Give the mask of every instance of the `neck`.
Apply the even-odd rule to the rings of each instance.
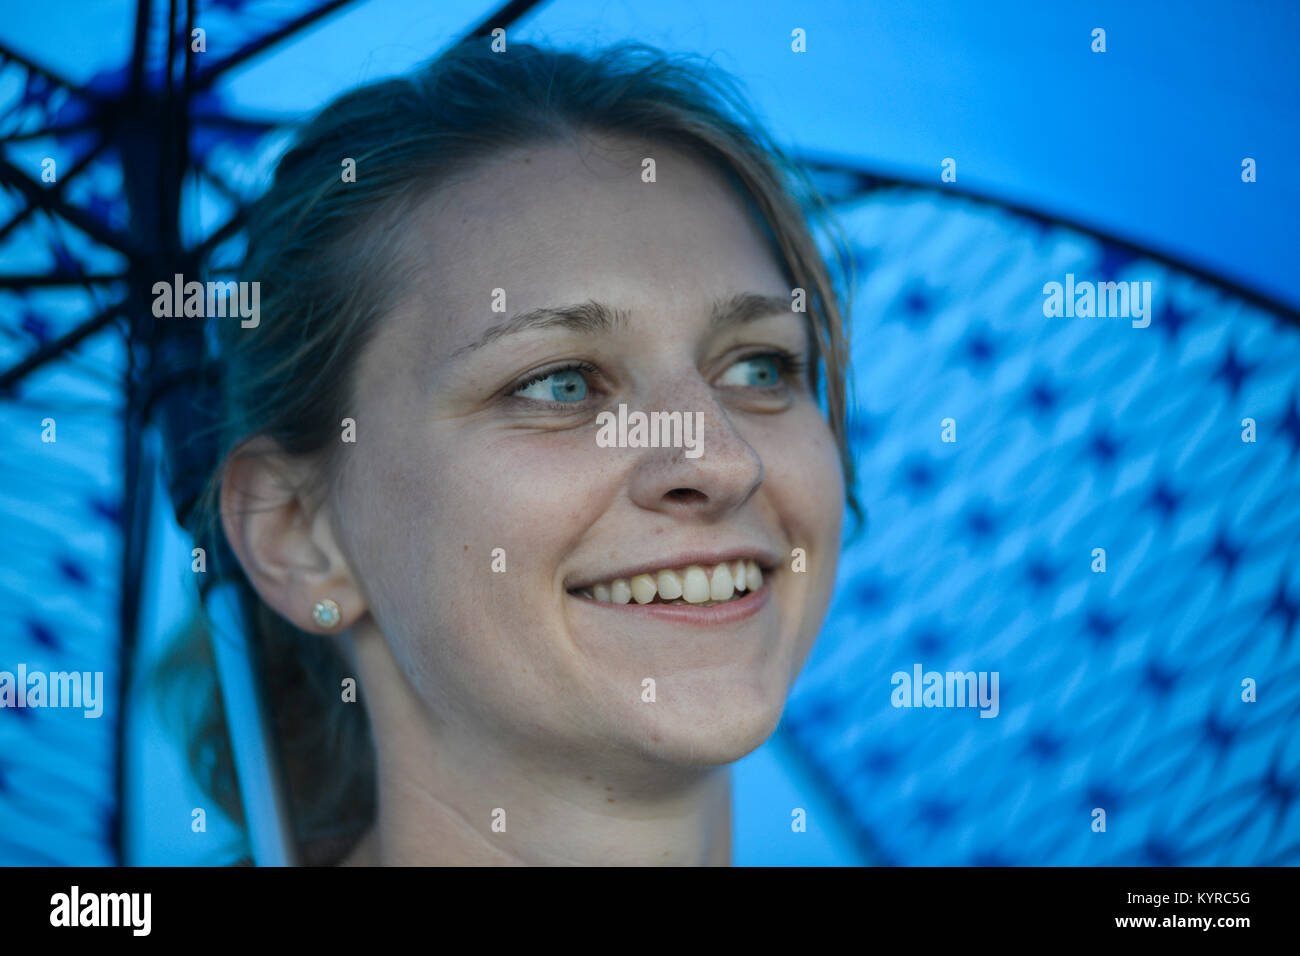
[[[445,760],[436,764],[454,786],[438,786],[427,774],[392,768],[380,772],[378,821],[348,862],[365,865],[729,865],[731,852],[730,774],[726,768],[717,769],[676,791],[637,795],[603,782],[597,773],[574,779],[507,771],[492,774],[462,773]]]
[[[446,723],[434,723],[404,679],[400,691],[387,682],[383,693],[365,695],[377,747],[378,809],[376,824],[345,863],[359,865],[729,865],[731,861],[731,791],[729,766],[683,768],[629,757],[615,766],[606,755],[543,752],[535,745],[506,745],[494,735],[465,736],[453,732]]]

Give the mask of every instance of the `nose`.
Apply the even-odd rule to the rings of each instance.
[[[711,521],[735,511],[751,499],[764,480],[764,466],[760,455],[744,438],[706,383],[699,381],[688,385],[678,384],[659,400],[665,404],[641,407],[648,413],[652,410],[680,412],[683,424],[682,436],[690,435],[699,445],[699,457],[689,457],[685,447],[652,447],[642,449],[630,483],[630,497],[639,507],[674,517]]]

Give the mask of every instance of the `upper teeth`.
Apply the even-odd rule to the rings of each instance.
[[[597,600],[625,605],[634,599],[637,604],[648,604],[658,596],[665,602],[681,599],[686,603],[700,604],[730,600],[737,592],[758,590],[762,585],[762,572],[754,560],[737,560],[727,563],[719,563],[710,570],[694,565],[680,569],[668,569],[600,583],[583,590],[584,594]]]

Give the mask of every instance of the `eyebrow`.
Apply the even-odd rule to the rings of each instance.
[[[629,310],[619,310],[593,300],[584,303],[559,307],[545,307],[518,314],[486,331],[478,340],[456,350],[451,358],[477,350],[494,341],[523,331],[556,328],[588,334],[602,334],[626,327],[631,317]],[[748,323],[770,315],[792,312],[790,300],[782,296],[753,293],[738,293],[713,301],[710,313],[710,329],[715,332],[728,327]]]

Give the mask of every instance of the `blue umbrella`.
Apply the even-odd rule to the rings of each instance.
[[[1294,864],[1300,857],[1297,649],[1300,533],[1300,318],[1277,273],[1228,267],[1222,250],[1186,245],[1168,214],[1136,236],[1132,201],[1080,218],[1064,192],[1054,205],[962,174],[945,183],[936,155],[907,172],[866,144],[847,154],[838,131],[797,150],[847,228],[853,254],[855,425],[867,533],[846,543],[836,601],[774,742],[796,773],[813,782],[850,843],[843,857],[885,863]],[[238,259],[242,208],[282,136],[283,116],[236,106],[238,73],[356,3],[309,4],[274,24],[246,3],[138,3],[128,62],[75,80],[4,44],[0,56],[18,86],[6,109],[0,179],[7,188],[0,386],[9,435],[3,503],[8,546],[0,574],[13,609],[0,633],[0,668],[99,671],[108,679],[102,719],[21,708],[0,710],[0,862],[109,863],[133,860],[124,809],[134,803],[126,701],[141,639],[161,631],[149,564],[165,515],[185,525],[204,463],[200,329],[152,319],[149,290],[156,278]],[[292,861],[262,698],[242,642],[243,622],[227,591],[213,586],[205,599],[220,632],[213,644],[239,773],[251,854],[262,864]],[[1148,318],[1046,315],[1044,286],[1077,282],[1150,284]],[[998,675],[998,709],[895,706],[895,690],[918,672]],[[578,5],[517,2],[445,25],[447,40],[513,25],[545,36],[584,22]],[[793,15],[817,47],[831,27],[882,37],[845,10],[794,14],[777,7],[783,29],[750,45],[784,53]],[[741,858],[807,860],[810,852],[779,820],[761,853],[738,841]],[[191,39],[199,24],[229,52],[195,56]],[[924,35],[945,36],[938,13]],[[732,35],[766,27],[727,23]]]

